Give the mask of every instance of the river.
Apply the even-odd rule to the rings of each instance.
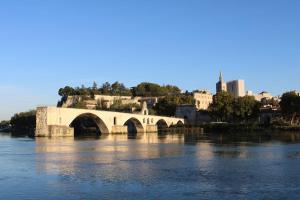
[[[3,133],[0,137],[0,199],[32,199],[36,200],[59,199],[165,199],[256,199],[300,199],[300,134],[277,134],[276,136],[262,135],[227,136],[223,135],[197,136],[190,136],[179,134],[167,135],[149,134],[133,139],[128,139],[126,135],[112,135],[102,138],[15,138]]]

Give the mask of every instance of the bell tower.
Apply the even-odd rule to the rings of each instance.
[[[219,81],[218,83],[217,81],[216,88],[216,92],[218,93],[223,91],[227,91],[227,86],[225,81],[224,81],[222,72],[220,72]]]

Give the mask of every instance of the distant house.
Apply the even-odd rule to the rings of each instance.
[[[209,106],[213,101],[213,96],[209,91],[205,90],[201,90],[199,91],[200,90],[193,92],[193,96],[195,100],[195,105],[197,110],[207,110]]]

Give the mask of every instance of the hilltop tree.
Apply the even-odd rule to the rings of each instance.
[[[73,88],[69,86],[65,86],[64,88],[60,88],[58,92],[59,95],[63,97],[73,95],[77,94],[76,93],[76,92]]]
[[[98,90],[98,86],[96,82],[94,80],[92,88],[93,91],[97,91]]]
[[[130,89],[126,88],[124,84],[123,83],[119,83],[118,81],[114,83],[111,86],[111,95],[129,96],[131,96],[131,92]]]
[[[100,89],[102,94],[107,95],[109,95],[111,91],[111,84],[108,82],[104,82],[106,83],[102,84],[102,87]]]
[[[134,96],[142,96],[155,97],[171,95],[177,95],[181,93],[181,90],[176,86],[169,85],[163,86],[161,86],[158,84],[146,82],[143,82],[141,83],[132,89],[132,92]]]

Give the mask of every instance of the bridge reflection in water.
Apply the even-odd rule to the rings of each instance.
[[[101,176],[111,176],[109,171],[112,166],[118,166],[125,170],[130,170],[131,161],[155,160],[164,157],[182,156],[190,153],[198,155],[196,157],[200,159],[203,165],[205,160],[210,160],[216,156],[221,157],[233,157],[246,158],[250,156],[247,147],[261,143],[265,146],[271,145],[276,141],[287,143],[300,141],[300,134],[291,133],[287,134],[258,134],[256,136],[252,134],[247,135],[211,135],[195,134],[191,135],[187,134],[168,134],[147,133],[136,136],[131,136],[126,134],[116,135],[112,134],[99,137],[78,137],[72,138],[68,137],[64,138],[36,138],[36,167],[37,171],[47,171],[51,173],[57,173],[66,174],[75,173],[86,169],[81,169],[87,166],[98,166],[101,168],[86,167],[95,171],[95,173],[101,173]],[[189,152],[189,145],[196,145],[196,152]],[[220,146],[229,147],[225,150],[216,148]],[[261,155],[266,157],[275,155],[268,154]],[[101,170],[107,171],[103,174]],[[102,167],[106,165],[110,167]],[[147,169],[146,164],[144,169]]]
[[[85,172],[89,174],[93,173],[99,175],[104,179],[109,179],[116,175],[117,170],[121,170],[127,173],[134,174],[132,165],[134,164],[134,161],[140,161],[152,159],[158,159],[162,157],[166,157],[182,155],[184,150],[177,144],[184,144],[184,135],[180,134],[166,135],[160,135],[157,133],[146,133],[133,138],[126,134],[114,135],[112,134],[99,137],[78,137],[72,138],[68,137],[64,138],[59,137],[53,138],[36,138],[36,169],[38,172],[45,171],[66,176],[77,174],[80,179],[86,177],[82,171],[89,170]],[[145,162],[139,170],[143,173],[149,174],[147,165]]]
[[[58,197],[63,194],[72,199],[91,197],[95,199],[99,198],[118,199],[125,197],[136,199],[155,199],[162,196],[166,198],[176,199],[178,195],[184,199],[187,191],[193,196],[199,193],[206,196],[209,192],[209,199],[221,199],[222,194],[215,196],[222,188],[228,188],[228,194],[235,194],[237,190],[253,195],[253,199],[262,192],[252,185],[259,184],[260,188],[271,183],[275,185],[270,194],[272,194],[278,190],[278,183],[282,191],[292,184],[294,191],[298,188],[297,184],[300,179],[298,166],[300,157],[299,150],[300,134],[264,134],[260,133],[223,135],[219,134],[214,135],[192,134],[160,134],[154,133],[141,135],[135,139],[131,139],[126,135],[109,135],[98,137],[53,138],[35,138],[35,154],[30,154],[35,157],[35,167],[38,180],[47,180],[46,186]]]

